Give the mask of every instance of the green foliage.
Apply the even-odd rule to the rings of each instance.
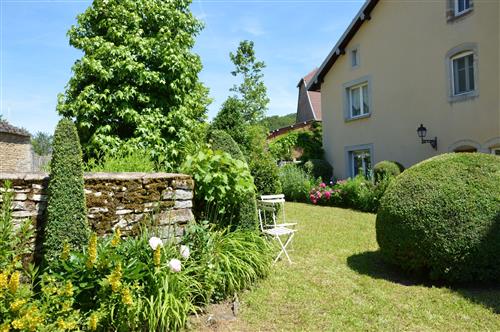
[[[35,153],[42,156],[46,155],[50,155],[52,152],[52,148],[53,136],[47,133],[43,132],[37,132],[31,139],[31,144]]]
[[[21,268],[20,259],[31,253],[30,245],[32,236],[34,235],[34,231],[31,220],[27,219],[21,223],[19,227],[14,228],[14,223],[12,217],[12,204],[14,193],[12,189],[12,183],[9,181],[5,181],[3,188],[0,186],[0,200],[1,204],[0,213],[0,271],[10,271]]]
[[[401,164],[391,161],[381,161],[375,165],[373,169],[374,179],[375,183],[377,183],[386,177],[395,177],[399,175],[404,169],[404,168]],[[402,167],[403,169],[400,168]]]
[[[311,159],[304,163],[304,168],[308,174],[312,175],[315,178],[320,178],[324,181],[327,182],[331,179],[333,170],[331,165],[326,160],[322,159]]]
[[[237,93],[235,96],[239,102],[240,107],[239,109],[245,123],[250,124],[254,124],[263,119],[266,112],[269,99],[267,96],[267,89],[263,81],[263,75],[262,70],[266,67],[263,61],[257,61],[255,54],[254,45],[253,41],[244,40],[240,42],[239,46],[236,53],[230,53],[230,58],[235,66],[235,70],[230,73],[234,76],[241,75],[242,83],[238,86],[234,85],[231,91]]]
[[[211,268],[200,270],[200,279],[205,289],[213,300],[219,301],[233,295],[237,292],[247,288],[256,281],[267,276],[271,270],[272,258],[272,248],[267,240],[254,231],[243,231],[228,232],[224,230],[210,230],[207,225],[199,224],[192,224],[186,230],[186,235],[183,241],[194,249],[192,253],[192,258],[197,266],[211,266]]]
[[[210,130],[207,135],[207,141],[211,146],[212,150],[216,151],[218,150],[229,153],[231,157],[242,161],[246,161],[246,160],[241,150],[238,145],[234,140],[228,133],[223,130],[219,130],[215,129],[216,130]]]
[[[285,196],[286,200],[293,201],[303,202],[307,199],[309,192],[312,187],[314,182],[312,178],[301,168],[293,164],[287,164],[279,169],[279,173],[280,179],[282,186],[282,191]]]
[[[429,274],[430,278],[458,282],[463,281],[500,280],[500,205],[500,157],[481,153],[465,154],[458,154],[444,154],[424,161],[404,171],[389,186],[382,199],[376,221],[377,238],[383,257],[388,261],[411,271]]]
[[[185,146],[200,141],[208,102],[208,90],[198,81],[198,75],[202,68],[200,58],[192,52],[195,36],[202,30],[202,23],[193,16],[190,10],[191,1],[121,0],[95,0],[84,13],[78,16],[77,24],[68,31],[70,44],[84,53],[83,57],[73,65],[73,76],[70,80],[63,95],[59,96],[57,110],[62,115],[75,118],[80,138],[86,157],[94,157],[100,152],[113,154],[123,146],[134,148],[139,147],[150,151],[153,160],[162,164],[169,170],[174,170],[186,157]]]
[[[269,153],[261,154],[260,158],[252,158],[249,164],[250,170],[253,177],[256,188],[258,194],[263,195],[274,194],[278,194],[282,193],[282,187],[280,179],[279,170],[275,160],[271,157]]]
[[[246,142],[248,134],[247,129],[248,126],[244,119],[241,111],[242,107],[241,101],[237,98],[233,96],[228,98],[223,104],[220,111],[213,120],[211,126],[211,130],[221,130],[225,131],[241,146]]]
[[[89,229],[86,212],[82,158],[82,154],[76,129],[72,121],[68,119],[61,119],[55,129],[53,152],[50,167],[50,178],[48,190],[47,221],[43,243],[45,260],[49,261],[56,258],[62,247],[64,242],[68,242],[72,248],[80,249],[88,242]]]
[[[269,150],[276,159],[281,160],[289,161],[293,160],[296,154],[300,152],[301,156],[300,157],[301,160],[322,159],[324,152],[322,146],[322,130],[321,123],[317,122],[312,125],[312,130],[299,130],[291,131],[274,139],[269,142]]]
[[[273,131],[280,128],[286,127],[292,125],[296,123],[296,113],[292,113],[285,115],[281,116],[277,115],[265,117],[260,123],[261,125],[265,126],[268,130],[269,131]]]
[[[255,219],[251,220],[242,220],[238,218],[239,213],[238,209],[244,201],[248,199],[255,191],[254,183],[246,162],[233,158],[226,152],[203,149],[193,156],[188,156],[181,169],[183,172],[192,176],[196,184],[194,201],[195,205],[195,215],[199,218],[205,217],[210,218],[207,214],[214,213],[219,215],[219,219],[223,226],[229,225],[247,227],[251,224],[255,225]],[[216,211],[206,211],[214,206]]]
[[[235,206],[233,210],[234,214],[233,219],[237,221],[239,220],[238,224],[247,228],[252,228],[256,225],[257,219],[257,206],[255,192],[247,192],[240,200],[239,206]],[[212,130],[207,134],[207,138],[213,150],[217,150],[228,153],[232,158],[246,162],[246,160],[238,145],[229,134],[221,130]],[[254,177],[254,184],[257,184],[257,181]]]
[[[155,163],[151,160],[150,155],[146,151],[136,150],[126,151],[120,150],[114,154],[109,154],[98,160],[92,158],[85,164],[86,171],[93,172],[152,172],[156,171]]]

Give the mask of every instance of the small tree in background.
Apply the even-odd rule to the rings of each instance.
[[[50,166],[51,171],[48,189],[47,224],[45,228],[44,247],[44,259],[49,261],[59,256],[64,244],[68,243],[73,249],[79,250],[88,243],[89,233],[89,228],[87,219],[84,187],[82,153],[76,129],[72,121],[68,119],[61,119],[57,125],[54,136],[53,154]]]
[[[203,122],[206,117],[206,108],[209,102],[208,91],[197,78],[202,66],[199,56],[193,53],[194,37],[202,30],[202,23],[193,16],[189,8],[191,0],[94,0],[89,8],[77,18],[77,24],[68,31],[70,44],[84,53],[83,57],[75,63],[72,69],[74,74],[67,85],[65,93],[59,96],[58,112],[64,116],[74,118],[86,158],[96,156],[99,151],[109,156],[124,147],[133,150],[138,148],[147,150],[155,162],[160,162],[169,170],[175,170],[185,158],[187,146],[202,139]]]
[[[38,132],[32,137],[31,142],[32,146],[35,153],[42,156],[49,155],[52,153],[52,146],[53,136],[47,133],[43,132]]]

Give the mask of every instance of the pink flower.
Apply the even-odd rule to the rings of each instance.
[[[311,201],[315,200],[315,195],[313,194],[310,195],[310,199]]]
[[[321,183],[320,186],[321,188],[325,188],[326,186],[326,184],[325,183]]]
[[[186,259],[190,257],[190,248],[188,246],[182,245],[180,247],[180,253],[182,257]]]
[[[149,242],[149,244],[152,249],[152,250],[156,250],[156,249],[158,246],[163,247],[163,243],[161,239],[157,237],[151,237],[148,242]]]
[[[322,193],[321,192],[317,192],[316,196],[318,197],[316,198],[321,198],[322,197]]]
[[[177,259],[171,259],[168,264],[172,272],[176,272],[176,273],[181,271],[181,262]]]
[[[325,195],[326,199],[329,200],[331,196],[331,192],[330,191],[326,191],[324,195]]]
[[[317,203],[316,199],[313,199],[312,202],[313,204],[317,204]]]

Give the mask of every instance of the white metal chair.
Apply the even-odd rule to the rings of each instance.
[[[284,215],[284,195],[268,195],[266,196],[262,196],[258,207],[258,214],[260,227],[262,232],[276,240],[279,244],[281,249],[274,261],[275,263],[284,253],[291,265],[292,261],[287,251],[287,247],[291,242],[294,236],[296,230],[292,228],[297,223],[286,223]],[[283,221],[282,223],[277,223],[277,206],[281,206]],[[281,236],[286,236],[285,242],[282,240]]]

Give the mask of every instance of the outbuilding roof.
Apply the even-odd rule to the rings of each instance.
[[[345,53],[345,49],[350,41],[360,28],[364,22],[371,19],[370,14],[379,1],[380,0],[367,0],[357,14],[337,43],[333,48],[316,73],[306,87],[310,91],[320,91],[321,85],[325,76],[339,57]]]
[[[29,137],[31,136],[29,132],[25,129],[16,127],[10,124],[5,120],[0,120],[0,133],[7,133],[12,134]]]

